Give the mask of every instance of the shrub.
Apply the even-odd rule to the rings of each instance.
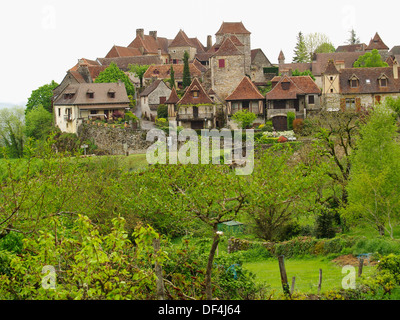
[[[293,122],[293,130],[295,133],[296,134],[301,134],[303,125],[303,119],[294,119]]]
[[[257,117],[254,113],[250,112],[247,110],[241,110],[243,111],[239,111],[234,114],[233,114],[232,118],[242,129],[246,129],[250,127],[253,122]]]
[[[167,105],[163,104],[160,104],[158,108],[157,109],[157,118],[162,119],[160,118],[168,119],[168,109]]]
[[[287,126],[288,130],[293,130],[293,121],[295,120],[296,116],[297,115],[293,112],[288,112],[287,115]]]
[[[301,135],[304,136],[308,136],[312,134],[313,132],[313,123],[308,119],[304,119],[302,123],[301,130]]]

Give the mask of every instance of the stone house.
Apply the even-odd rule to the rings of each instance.
[[[147,87],[140,95],[140,104],[142,115],[147,120],[155,121],[157,114],[157,110],[160,104],[166,104],[167,98],[171,95],[171,90],[167,84],[162,80],[155,80],[152,84]]]
[[[189,56],[189,61],[192,61],[197,53],[197,48],[195,44],[191,41],[183,30],[180,30],[172,42],[169,44],[168,51],[170,58],[169,63],[176,64],[183,64],[184,51],[188,52]]]
[[[174,86],[169,97],[165,103],[167,105],[168,109],[168,114],[169,120],[174,121],[176,120],[177,112],[177,103],[179,102],[180,98],[179,98],[176,90]]]
[[[261,49],[252,49],[251,52],[251,60],[250,77],[253,82],[260,86],[266,85],[266,83],[272,79],[276,74],[272,74],[266,71],[269,69],[273,67],[273,66],[267,57]]]
[[[321,90],[316,84],[310,76],[278,76],[272,79],[272,90],[266,94],[267,105],[266,118],[272,120],[274,128],[281,131],[287,130],[287,113],[292,112],[296,114],[296,118],[306,118],[308,114],[320,110],[321,106]]]
[[[231,39],[231,37],[227,37],[215,53],[210,57],[211,81],[211,87],[218,96],[225,100],[225,99],[237,86],[246,74],[245,61],[245,54],[237,48]]]
[[[217,113],[220,109],[209,96],[198,79],[194,78],[190,86],[186,89],[184,94],[180,100],[176,104],[176,117],[177,125],[185,128],[198,129],[209,129],[214,128],[220,124],[218,124]],[[172,104],[172,97],[166,102],[170,105]],[[169,120],[175,120],[172,116]],[[171,105],[170,110],[173,110]]]
[[[392,66],[377,68],[345,68],[340,70],[336,69],[332,61],[329,62],[324,73],[323,91],[324,97],[324,103],[329,110],[359,110],[362,108],[368,108],[373,106],[377,103],[382,103],[386,97],[400,97],[399,63],[395,60]]]
[[[122,113],[129,109],[129,99],[126,92],[125,85],[121,82],[117,83],[91,83],[69,84],[58,96],[54,101],[53,108],[55,124],[63,132],[72,133],[76,134],[81,123],[86,120],[93,119],[109,119],[114,112],[118,111]]]
[[[227,103],[227,109],[228,119],[232,115],[239,111],[243,110],[247,110],[257,115],[257,119],[253,122],[260,124],[265,123],[264,112],[265,97],[262,95],[252,81],[246,76],[245,76],[239,84],[231,94],[225,99]],[[228,124],[234,126],[233,122],[229,121]]]
[[[128,48],[134,48],[138,50],[142,55],[149,56],[159,56],[163,63],[169,63],[170,57],[169,58],[168,48],[170,40],[166,38],[157,36],[157,31],[150,31],[148,36],[144,34],[144,29],[136,29],[136,36],[134,40],[128,45]]]

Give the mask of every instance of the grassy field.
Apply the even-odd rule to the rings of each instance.
[[[315,258],[297,259],[285,259],[285,264],[289,285],[292,283],[292,277],[295,277],[295,291],[306,293],[318,293],[319,273],[319,269],[322,269],[322,279],[321,292],[328,291],[334,289],[340,289],[342,286],[342,280],[348,273],[342,273],[342,267],[329,260],[319,257]],[[271,259],[261,262],[248,262],[243,264],[244,268],[256,274],[256,282],[265,283],[272,289],[276,289],[276,293],[282,293],[282,287],[278,262],[278,259]],[[366,264],[363,268],[363,275],[367,276],[373,273],[374,267]],[[358,268],[356,266],[356,273],[358,272]]]

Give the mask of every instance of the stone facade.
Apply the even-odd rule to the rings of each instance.
[[[166,85],[164,81],[158,80],[153,83],[153,88],[151,84],[147,91],[147,88],[140,96],[140,102],[142,114],[146,119],[154,120],[157,116],[157,109],[160,104],[164,104],[166,100],[167,100],[171,93],[171,89]]]
[[[172,63],[179,64],[183,63],[183,57],[186,50],[189,54],[189,61],[193,60],[197,52],[196,48],[194,47],[189,46],[185,47],[169,47],[168,51],[170,56],[170,60]]]

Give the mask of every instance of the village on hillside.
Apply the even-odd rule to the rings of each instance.
[[[291,63],[285,60],[284,52],[280,52],[276,64],[258,48],[252,48],[251,33],[242,22],[223,22],[215,34],[215,41],[210,34],[205,45],[195,37],[191,38],[183,30],[179,31],[174,39],[168,39],[159,35],[157,31],[151,31],[146,35],[143,29],[136,29],[136,36],[128,46],[113,46],[105,57],[94,60],[82,58],[71,68],[54,92],[53,109],[56,124],[63,132],[76,133],[79,124],[88,119],[109,119],[116,111],[119,115],[130,110],[140,119],[150,125],[156,121],[158,108],[162,106],[168,111],[168,121],[175,120],[180,127],[193,129],[235,128],[237,124],[230,119],[238,111],[246,110],[255,114],[254,127],[271,121],[276,131],[287,131],[287,113],[294,113],[296,119],[303,119],[320,110],[359,110],[367,108],[389,96],[398,96],[400,89],[398,70],[399,46],[389,49],[377,32],[368,45],[364,43],[341,45],[334,52],[314,53],[310,62]],[[135,88],[134,97],[128,97],[123,84],[103,84],[95,83],[96,78],[113,63],[128,76]],[[387,66],[376,68],[355,68],[354,64],[359,57],[376,49]],[[185,53],[188,61],[191,83],[184,85],[184,67]],[[132,70],[131,65],[146,67],[140,78]],[[129,104],[134,99],[135,105]]]

